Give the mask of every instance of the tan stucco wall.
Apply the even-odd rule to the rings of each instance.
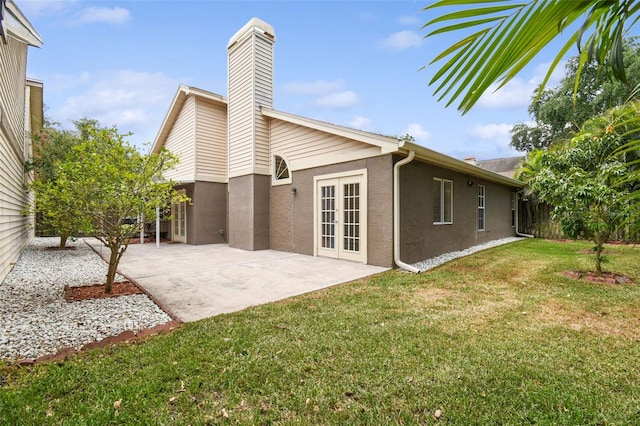
[[[354,170],[367,169],[368,187],[368,222],[367,227],[368,237],[367,252],[368,264],[391,267],[393,263],[392,243],[392,219],[393,205],[392,192],[393,184],[392,175],[393,171],[391,154],[372,158],[292,172],[292,184],[271,187],[270,216],[270,244],[272,249],[313,255],[314,249],[313,197],[314,193],[313,182],[314,176],[318,176]],[[296,187],[296,194],[292,195],[290,190]]]
[[[460,250],[490,241],[515,235],[515,229],[511,225],[511,194],[514,189],[418,161],[414,161],[400,168],[401,260],[408,263],[416,262],[445,253]],[[433,177],[453,180],[453,224],[433,225]],[[485,185],[486,205],[486,223],[484,231],[477,231],[478,184]],[[474,185],[468,185],[467,181],[472,181]]]
[[[193,231],[188,233],[188,242],[191,244],[216,244],[225,242],[225,236],[227,228],[226,220],[227,216],[227,185],[222,183],[202,182],[196,182],[194,189],[194,195],[192,199],[192,205],[189,206],[193,212]],[[223,234],[219,233],[221,229]]]
[[[226,242],[227,224],[227,184],[204,182],[196,182],[178,186],[175,189],[184,189],[191,202],[187,204],[187,243],[196,245],[203,244],[216,244]],[[172,231],[171,226],[169,226],[169,235]],[[221,228],[225,234],[220,235]]]
[[[270,176],[252,174],[229,179],[229,185],[228,204],[230,213],[228,219],[228,244],[232,247],[248,250],[260,250],[269,248],[269,235]]]

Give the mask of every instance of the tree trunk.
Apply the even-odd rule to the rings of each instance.
[[[110,253],[109,264],[106,283],[105,288],[105,293],[110,294],[112,290],[120,259],[126,250],[128,246],[127,244],[122,245],[122,244],[115,243],[109,245]]]
[[[61,234],[63,235],[60,235],[59,249],[64,249],[66,246],[67,238],[68,240],[68,235]]]
[[[110,253],[109,264],[108,268],[107,279],[105,287],[105,293],[110,294],[112,291],[113,285],[119,262],[119,247],[109,245]]]
[[[603,238],[602,236],[599,232],[596,236],[596,246],[595,261],[596,271],[599,276],[603,275],[602,274],[602,267],[601,265],[602,261],[601,257],[603,249]]]

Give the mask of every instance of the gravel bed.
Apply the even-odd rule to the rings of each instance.
[[[447,262],[482,250],[516,241],[522,240],[522,237],[511,237],[507,238],[495,240],[479,245],[474,246],[464,250],[454,252],[446,253],[436,257],[417,262],[411,265],[417,268],[422,272],[436,267]]]
[[[108,265],[81,240],[69,243],[76,250],[44,250],[58,245],[59,238],[36,238],[23,252],[15,266],[0,285],[0,359],[10,360],[21,359],[34,359],[44,355],[54,354],[61,349],[72,347],[78,349],[88,343],[116,335],[128,330],[134,331],[170,322],[172,318],[144,294],[72,302],[68,303],[64,298],[64,285],[77,286],[104,283]],[[115,281],[125,281],[123,277],[118,275]]]

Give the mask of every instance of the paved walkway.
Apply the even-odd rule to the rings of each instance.
[[[162,243],[158,249],[154,243],[130,245],[120,263],[119,272],[134,280],[155,297],[157,301],[183,321],[194,321],[223,313],[238,311],[250,306],[276,301],[378,273],[389,269],[354,262],[282,252],[273,250],[247,251],[231,248],[224,244],[196,245]],[[85,239],[104,257],[108,257],[109,250],[94,239]]]

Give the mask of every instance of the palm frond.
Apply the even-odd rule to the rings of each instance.
[[[567,40],[554,59],[540,88],[540,94],[553,71],[574,44],[580,47],[579,73],[587,62],[596,60],[608,70],[615,78],[626,81],[622,54],[623,40],[627,26],[637,23],[640,6],[636,0],[534,0],[516,3],[507,0],[440,0],[424,8],[425,12],[455,7],[455,9],[429,21],[422,27],[431,30],[426,37],[432,37],[447,33],[463,33],[462,38],[436,56],[429,65],[439,62],[443,64],[428,84],[436,86],[433,94],[440,94],[440,100],[447,98],[447,106],[458,100],[458,108],[463,114],[469,111],[490,87],[503,87],[540,53],[547,45],[580,19],[584,20],[579,29],[569,34]],[[476,29],[469,35],[466,30],[471,28]]]

